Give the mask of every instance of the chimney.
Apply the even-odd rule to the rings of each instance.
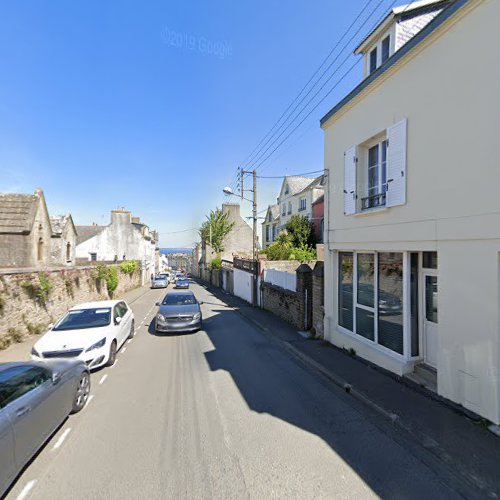
[[[132,216],[131,221],[132,219],[132,223],[140,224],[140,217],[138,217]]]
[[[130,224],[131,222],[131,213],[130,211],[122,210],[112,210],[111,213],[111,224]]]
[[[240,205],[236,203],[223,203],[222,206],[222,211],[224,214],[228,213],[228,219],[232,221],[233,221],[237,220],[240,216]]]

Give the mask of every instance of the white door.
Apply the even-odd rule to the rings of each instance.
[[[425,363],[437,369],[438,337],[438,276],[434,273],[424,272],[423,277],[423,288],[424,298],[423,302],[424,308],[424,335]]]

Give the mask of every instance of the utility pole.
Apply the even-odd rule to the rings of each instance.
[[[254,296],[253,305],[256,306],[257,304],[257,297],[258,289],[257,291],[258,273],[257,250],[257,179],[256,170],[254,169],[252,173],[253,175],[253,255],[254,269],[253,298]]]

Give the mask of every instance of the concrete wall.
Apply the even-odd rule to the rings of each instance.
[[[247,272],[240,269],[234,268],[233,273],[233,293],[237,296],[250,303],[252,302],[252,274]]]
[[[500,209],[498,191],[500,172],[497,163],[497,132],[500,128],[500,65],[490,63],[498,59],[500,4],[497,0],[472,0],[410,53],[364,90],[325,124],[325,168],[330,171],[327,199],[328,213],[328,244],[325,259],[326,292],[325,299],[325,336],[335,343],[356,347],[358,353],[393,371],[405,370],[394,356],[386,356],[337,330],[337,283],[336,250],[410,251],[437,250],[439,258],[439,338],[437,367],[438,393],[500,424],[500,350],[499,295]],[[408,123],[406,204],[381,211],[347,216],[343,212],[343,153],[352,146],[363,142],[406,117]]]
[[[109,298],[104,280],[100,282],[96,281],[96,267],[85,267],[83,268],[63,269],[63,268],[47,270],[45,273],[52,287],[45,304],[31,297],[29,291],[30,286],[39,286],[39,272],[0,272],[0,348],[12,338],[13,333],[20,336],[18,340],[32,333],[43,333],[48,324],[55,321],[71,307],[79,303],[97,300],[105,300]],[[124,274],[119,270],[119,285],[114,294],[114,298],[120,298],[121,294],[140,285],[140,272],[136,271],[133,275]]]

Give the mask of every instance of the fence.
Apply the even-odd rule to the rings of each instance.
[[[297,277],[295,272],[291,273],[291,272],[276,270],[278,269],[265,269],[263,275],[265,282],[282,288],[288,290],[295,292],[297,287]]]

